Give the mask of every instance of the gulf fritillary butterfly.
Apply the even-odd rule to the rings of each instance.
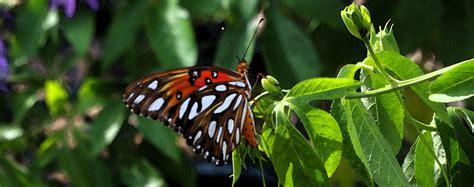
[[[245,60],[241,60],[237,67],[237,72],[217,67],[193,67],[171,70],[152,74],[130,84],[126,89],[124,96],[124,101],[129,109],[134,113],[160,121],[177,131],[181,133],[196,153],[204,152],[204,158],[218,165],[226,164],[234,148],[238,145],[243,134],[248,143],[253,146],[257,144],[253,129],[254,125],[253,114],[248,102],[251,97],[252,87],[248,79],[247,73],[249,66]]]

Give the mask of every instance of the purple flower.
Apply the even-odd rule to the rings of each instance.
[[[9,72],[8,61],[7,57],[7,53],[3,40],[0,35],[0,92],[8,92],[9,90],[6,84],[7,79]]]
[[[76,0],[50,0],[50,8],[52,9],[56,9],[60,6],[62,6],[64,9],[64,13],[66,17],[70,18],[74,16],[76,9]],[[90,7],[93,11],[97,11],[99,7],[99,3],[98,0],[85,0],[88,7]]]
[[[74,16],[76,7],[76,0],[51,0],[50,3],[50,8],[53,9],[57,9],[57,7],[61,6],[64,8],[64,12],[65,16],[70,18]]]
[[[94,11],[97,11],[99,8],[99,4],[98,0],[86,0],[86,2],[85,2],[88,6],[90,8]]]

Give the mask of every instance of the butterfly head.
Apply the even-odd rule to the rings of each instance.
[[[237,66],[237,72],[241,73],[245,73],[248,72],[248,71],[250,68],[249,64],[247,63],[245,59],[244,59],[240,60],[240,61]]]

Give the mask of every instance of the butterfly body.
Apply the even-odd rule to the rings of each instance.
[[[182,134],[189,144],[197,154],[203,152],[205,158],[219,165],[226,163],[232,151],[240,142],[242,134],[249,144],[253,146],[257,144],[253,129],[254,125],[253,115],[248,102],[251,96],[252,89],[247,76],[248,64],[242,60],[237,67],[237,72],[217,67],[194,67],[170,70],[149,75],[130,84],[126,89],[124,96],[124,102],[133,112],[162,122]]]

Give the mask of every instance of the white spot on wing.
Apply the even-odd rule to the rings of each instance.
[[[217,114],[222,112],[228,108],[237,94],[235,93],[232,94],[227,96],[223,103],[223,104],[220,105],[214,112],[214,114]]]
[[[245,83],[238,81],[231,81],[233,82],[228,82],[228,84],[233,85],[244,88],[246,87]]]
[[[222,152],[224,160],[226,157],[227,146],[226,141],[223,141],[222,148]]]
[[[164,100],[163,98],[159,98],[155,100],[150,106],[148,110],[150,112],[156,111],[160,109],[163,105],[164,104]]]
[[[234,127],[234,120],[233,119],[229,119],[227,124],[228,130],[228,131],[231,135]]]
[[[203,86],[198,89],[199,92],[207,88],[207,85]]]
[[[218,133],[216,141],[218,144],[220,139],[221,139],[222,131],[222,127],[219,127]]]
[[[240,128],[238,128],[236,132],[236,144],[238,144],[240,140]]]
[[[134,101],[135,104],[137,104],[141,102],[145,97],[142,93],[141,95],[137,96]]]
[[[214,95],[207,95],[203,97],[202,97],[201,101],[202,107],[201,111],[203,111],[207,109],[211,104],[212,106],[212,104],[216,98],[216,96]]]
[[[135,94],[136,93],[131,93],[127,99],[126,101],[128,102]]]
[[[196,140],[199,140],[202,134],[202,131],[198,131],[198,132],[194,138],[193,145],[198,141]],[[199,150],[200,147],[201,146],[197,147]]]
[[[238,97],[236,102],[233,108],[233,110],[236,110],[240,104],[240,103],[242,99],[242,95],[238,95],[240,96]]]
[[[198,103],[196,102],[195,101],[191,108],[189,114],[188,118],[190,119],[188,120],[191,120],[197,116],[199,114],[197,110],[198,108]]]
[[[149,88],[153,90],[155,90],[156,89],[158,85],[158,81],[156,80],[153,81],[153,82],[148,85],[148,89]]]
[[[186,99],[184,103],[180,106],[179,115],[179,117],[181,120],[184,115],[188,107],[190,100],[190,98]]]
[[[242,118],[239,118],[243,120],[240,120],[240,129],[242,132],[242,127],[244,126],[245,118],[245,114],[247,114],[247,99],[245,99],[244,102],[244,106],[243,110],[245,111],[242,111]]]
[[[213,136],[215,133],[216,125],[216,121],[211,121],[211,122],[208,128],[208,134],[210,138],[213,138]]]
[[[215,87],[215,90],[219,92],[225,92],[227,89],[228,88],[224,85],[219,85]]]

